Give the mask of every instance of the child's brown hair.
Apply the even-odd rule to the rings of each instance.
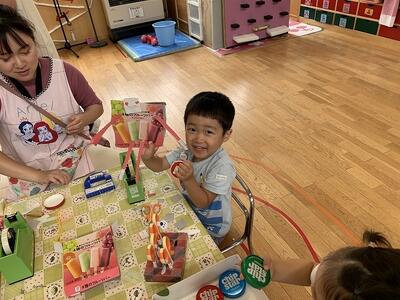
[[[315,299],[336,300],[370,300],[374,299],[378,300],[393,300],[400,299],[400,249],[394,249],[388,241],[382,234],[371,231],[366,231],[363,235],[364,247],[351,247],[343,248],[333,252],[326,257],[321,264],[320,269],[321,275],[315,285],[314,289],[315,295]]]

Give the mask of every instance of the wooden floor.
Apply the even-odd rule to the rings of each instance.
[[[65,50],[61,52],[62,57],[79,68],[86,76],[96,92],[105,102],[103,121],[108,121],[110,116],[108,100],[125,97],[138,97],[143,101],[167,101],[168,123],[184,136],[183,112],[188,99],[196,93],[205,90],[215,90],[228,94],[237,109],[232,138],[224,147],[235,157],[237,170],[250,186],[254,194],[286,212],[304,231],[319,255],[323,256],[336,248],[358,243],[363,230],[371,228],[384,232],[395,245],[400,246],[400,42],[329,26],[323,32],[299,38],[285,38],[267,42],[265,47],[230,55],[220,58],[204,47],[138,63],[126,57],[112,44],[100,49],[76,48],[81,56],[78,60]],[[254,227],[253,243],[256,254],[272,256],[312,258],[302,239],[285,219],[258,201]],[[310,289],[273,283],[265,290],[271,299],[310,299]],[[243,226],[242,217],[236,216],[234,230]],[[176,143],[170,137],[165,150],[172,149]]]

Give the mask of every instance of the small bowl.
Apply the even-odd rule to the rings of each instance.
[[[50,196],[43,201],[43,206],[47,209],[51,209],[49,210],[55,209],[63,205],[65,201],[65,199],[64,195],[60,194],[55,194]]]

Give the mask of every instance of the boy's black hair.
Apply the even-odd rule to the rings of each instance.
[[[235,114],[235,109],[232,103],[228,97],[223,94],[218,92],[214,92],[206,91],[207,92],[202,92],[192,97],[188,103],[185,110],[184,117],[184,121],[186,125],[189,114],[190,115],[196,115],[211,118],[217,120],[223,129],[223,133],[231,129],[233,121]]]
[[[34,27],[32,23],[22,16],[14,9],[8,6],[0,4],[0,53],[11,53],[12,51],[9,44],[7,40],[7,35],[14,39],[16,43],[22,47],[28,46],[20,36],[19,33],[23,33],[27,35],[35,42],[34,33]]]

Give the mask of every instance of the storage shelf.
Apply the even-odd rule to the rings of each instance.
[[[198,7],[199,7],[199,3],[197,2],[192,1],[188,1],[187,3],[188,5],[192,5]]]
[[[195,18],[189,17],[189,20],[196,23],[201,24],[201,21],[200,20]]]
[[[360,0],[360,4],[375,5],[379,6],[383,6],[383,3],[372,3],[361,1]]]
[[[382,8],[382,4],[376,3],[369,3],[361,1],[349,0],[350,1],[345,0],[344,3],[355,2],[351,4],[353,7],[351,11],[353,13],[346,13],[339,10],[343,4],[343,1],[335,0],[336,2],[335,9],[329,8],[322,8],[315,5],[308,5],[301,3],[300,6],[300,16],[306,18],[320,22],[325,24],[324,20],[327,20],[326,24],[330,24],[353,30],[355,30],[382,37],[400,41],[400,24],[399,20],[400,14],[400,8],[398,10],[395,23],[393,27],[389,27],[379,24],[379,13]],[[373,17],[364,14],[364,10],[369,8],[374,10]],[[320,16],[325,13],[327,16],[323,18]],[[357,8],[357,12],[354,12],[355,5]],[[343,24],[341,18],[345,19]],[[323,0],[316,0],[321,1]]]
[[[188,16],[189,35],[190,35],[201,41],[203,40],[203,30],[202,17],[201,2],[200,0],[186,0]]]
[[[370,18],[364,16],[360,16],[356,14],[350,14],[334,10],[331,10],[318,7],[313,6],[309,6],[301,4],[301,6],[314,9],[317,10],[329,12],[334,14],[338,14],[347,16],[357,18],[363,19],[376,22],[380,21],[378,19]]]

